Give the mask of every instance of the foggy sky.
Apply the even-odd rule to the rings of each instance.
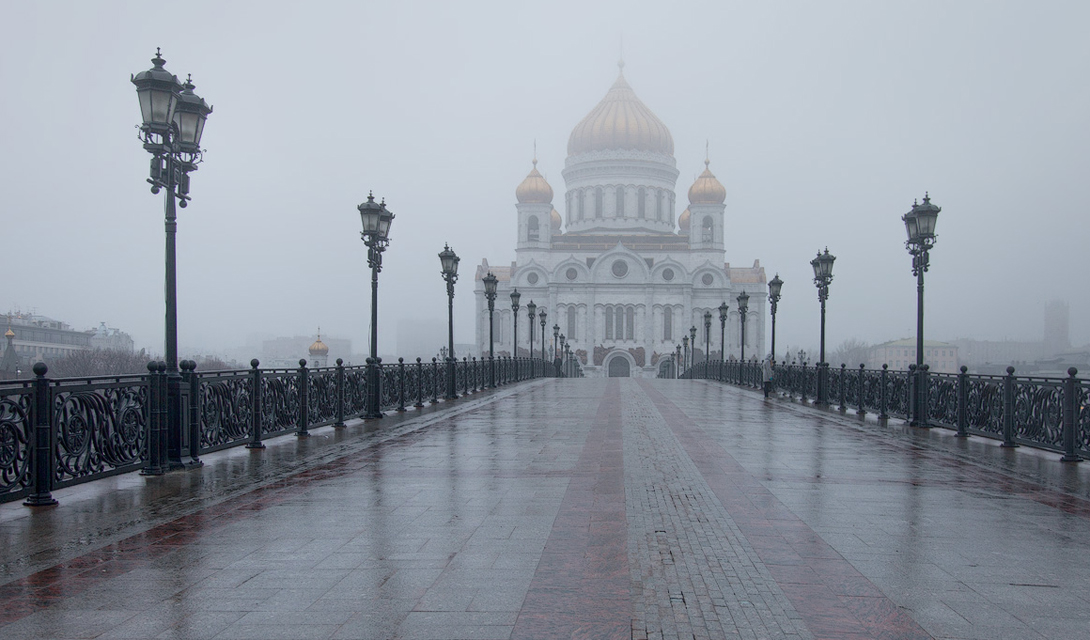
[[[599,102],[616,77],[622,37],[626,77],[642,101],[669,127],[676,145],[678,214],[710,144],[711,169],[727,189],[727,260],[736,267],[760,263],[785,281],[777,319],[778,345],[817,345],[819,308],[809,260],[826,245],[837,257],[828,305],[829,348],[852,336],[872,343],[915,335],[915,288],[900,217],[926,190],[942,209],[927,287],[927,338],[1040,339],[1046,300],[1069,301],[1073,344],[1090,342],[1087,284],[1090,122],[1090,4],[1083,2],[611,2],[321,3],[233,2],[144,3],[5,2],[0,27],[0,199],[3,279],[0,312],[32,309],[85,330],[103,322],[131,333],[139,346],[161,353],[163,325],[163,203],[145,184],[149,157],[136,138],[140,112],[129,75],[147,69],[158,45],[172,74],[192,74],[198,93],[214,106],[204,135],[205,162],[192,177],[192,205],[178,213],[179,340],[183,354],[239,346],[252,335],[322,334],[352,339],[357,353],[366,350],[369,281],[357,207],[372,189],[396,214],[380,280],[380,339],[392,345],[399,319],[446,316],[446,298],[437,255],[447,241],[463,260],[455,301],[457,342],[473,342],[473,269],[485,257],[495,266],[515,259],[515,188],[531,168],[533,145],[562,215],[566,145],[571,129]]]

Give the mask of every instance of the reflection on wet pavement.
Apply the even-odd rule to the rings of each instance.
[[[130,474],[57,491],[61,505],[33,511],[16,503],[0,506],[0,638],[31,638],[1029,638],[1090,637],[1090,526],[1090,471],[1038,452],[1002,450],[993,443],[858,419],[704,381],[549,379],[339,429],[315,429],[310,439],[277,438],[263,451],[230,450],[207,455],[205,468],[148,478]]]

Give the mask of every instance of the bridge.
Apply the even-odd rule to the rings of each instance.
[[[831,372],[828,405],[813,403],[809,374],[779,370],[769,398],[754,371],[692,369],[683,380],[541,378],[547,367],[506,369],[493,388],[485,366],[464,361],[455,397],[444,399],[442,366],[381,365],[390,372],[381,420],[351,417],[363,411],[360,388],[341,403],[341,381],[367,378],[350,369],[197,373],[183,366],[186,381],[199,390],[197,439],[161,434],[162,447],[177,439],[182,468],[165,474],[147,470],[147,453],[110,468],[105,452],[119,451],[127,433],[147,447],[155,418],[148,409],[160,371],[133,380],[45,381],[53,410],[45,420],[29,408],[37,399],[32,383],[3,387],[5,444],[16,423],[13,405],[53,436],[53,458],[67,460],[49,473],[51,506],[0,505],[0,637],[17,638],[1084,638],[1090,629],[1090,468],[1069,462],[1054,447],[1002,446],[1007,441],[986,429],[912,427],[900,418],[859,409],[851,397],[851,373]],[[1023,419],[1031,380],[998,380],[1000,421],[1019,415],[1012,440],[1029,442]],[[26,502],[42,503],[33,447],[2,449],[29,462],[23,466]],[[1064,406],[1064,388],[1083,386],[1061,380],[1037,389]],[[59,452],[98,451],[96,472]],[[1062,407],[1042,423],[1064,423]]]

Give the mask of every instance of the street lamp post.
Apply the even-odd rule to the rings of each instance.
[[[775,334],[777,305],[781,295],[781,290],[783,282],[779,277],[778,272],[768,284],[769,288],[769,298],[771,305],[772,327],[771,352],[771,356],[773,363],[775,360]]]
[[[937,238],[935,229],[940,208],[930,202],[929,196],[926,192],[922,204],[914,204],[911,210],[902,217],[907,233],[906,248],[912,256],[912,270],[917,279],[917,313],[916,368],[917,382],[914,386],[913,411],[913,418],[910,424],[920,427],[928,427],[927,405],[923,385],[925,379],[924,358],[924,273],[929,269],[929,252],[934,245]]]
[[[490,388],[496,388],[494,364],[494,342],[493,325],[494,305],[497,294],[498,279],[489,271],[483,280],[489,315],[489,356]]]
[[[695,352],[697,343],[696,341],[697,333],[697,329],[695,325],[692,325],[690,329],[690,349],[689,368],[695,366],[696,360]]]
[[[519,376],[517,363],[518,351],[518,342],[517,338],[518,332],[518,313],[520,309],[520,299],[521,295],[515,287],[510,294],[513,320],[513,326],[512,357],[515,363],[514,376],[515,381],[519,381]]]
[[[151,68],[130,77],[136,87],[142,118],[139,137],[144,147],[152,156],[150,176],[147,180],[154,195],[165,189],[164,211],[165,215],[165,348],[168,391],[167,418],[168,441],[167,456],[169,469],[184,466],[181,460],[181,409],[180,395],[181,377],[178,367],[177,338],[176,235],[176,206],[186,207],[189,199],[190,173],[196,170],[202,159],[200,144],[206,119],[213,109],[195,94],[191,76],[184,84],[164,68],[165,62],[158,49]]]
[[[553,326],[554,346],[553,351],[554,359],[558,357],[558,341],[560,334],[559,332],[560,328],[558,324],[554,324]]]
[[[534,353],[533,346],[533,340],[535,329],[534,324],[536,320],[537,305],[531,300],[527,307],[529,321],[528,325],[529,345],[529,349],[528,356],[531,368],[533,366],[532,361]]]
[[[690,352],[689,345],[689,338],[687,335],[683,335],[682,341],[683,351],[683,359],[682,366],[683,370],[687,370],[689,367],[689,356]]]
[[[725,300],[718,308],[721,327],[721,365],[725,363],[725,326],[728,316],[728,310],[729,308]]]
[[[541,329],[541,359],[544,364],[546,357],[546,353],[545,334],[547,313],[543,306],[539,312],[540,325]]]
[[[370,384],[365,418],[379,418],[384,417],[380,410],[381,387],[380,362],[377,351],[378,332],[377,334],[378,277],[382,263],[382,255],[389,243],[389,230],[395,215],[386,208],[384,199],[379,203],[375,203],[373,193],[369,193],[368,200],[357,207],[361,217],[362,228],[361,237],[368,249],[368,265],[371,270],[371,321],[370,356],[367,361]]]
[[[710,332],[712,317],[711,311],[705,311],[703,318],[704,319],[705,339],[706,352],[705,353],[705,376],[707,376],[707,370],[710,360]]]
[[[448,381],[446,393],[446,399],[452,399],[457,398],[456,381],[456,359],[454,349],[453,326],[453,309],[454,285],[457,280],[460,259],[446,243],[444,250],[439,253],[442,268],[441,273],[446,284],[448,299],[448,354],[447,361]]]
[[[679,343],[676,347],[676,355],[674,364],[675,374],[675,379],[679,379],[681,371],[682,351],[682,347]]]
[[[737,297],[737,301],[739,309],[740,324],[741,330],[741,344],[740,348],[741,356],[741,361],[745,363],[745,355],[746,337],[745,328],[749,296],[744,290]]]
[[[820,335],[820,350],[818,368],[818,392],[817,405],[828,405],[827,390],[827,365],[825,361],[825,326],[826,302],[828,295],[828,288],[833,278],[832,273],[833,264],[836,258],[826,248],[823,254],[819,252],[816,258],[811,261],[814,273],[814,283],[818,290],[821,312]]]

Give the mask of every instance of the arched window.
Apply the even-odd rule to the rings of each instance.
[[[663,334],[663,340],[668,341],[673,341],[673,335],[672,328],[673,322],[673,311],[672,307],[664,307],[663,312],[663,325],[664,329]]]
[[[567,307],[567,329],[566,338],[573,341],[576,337],[576,309],[572,306]]]
[[[539,240],[539,224],[536,216],[529,216],[528,223],[527,240],[532,242]]]
[[[613,306],[605,306],[605,339],[609,340],[613,339],[614,330],[613,321],[614,323],[613,312]]]
[[[637,217],[640,219],[646,219],[646,193],[645,189],[641,187],[638,191],[637,208]]]
[[[570,191],[566,193],[566,213],[568,218],[567,223],[571,224],[574,209],[572,205],[572,192]]]
[[[614,314],[615,328],[615,339],[620,340],[624,340],[624,308],[618,306],[615,310]]]
[[[625,340],[634,340],[634,307],[627,307],[626,316]]]
[[[657,190],[655,200],[655,221],[661,221],[662,219],[664,194],[661,190]]]
[[[595,189],[595,194],[594,217],[598,219],[602,218],[604,214],[603,207],[603,190],[600,186]]]
[[[713,241],[713,232],[714,224],[712,219],[710,216],[706,216],[703,220],[702,225],[702,242],[709,243]]]
[[[585,200],[582,189],[577,193],[578,201],[578,220],[583,221],[585,218]]]
[[[615,191],[616,199],[616,210],[615,217],[620,218],[624,218],[624,203],[625,195],[623,186],[617,186]]]

